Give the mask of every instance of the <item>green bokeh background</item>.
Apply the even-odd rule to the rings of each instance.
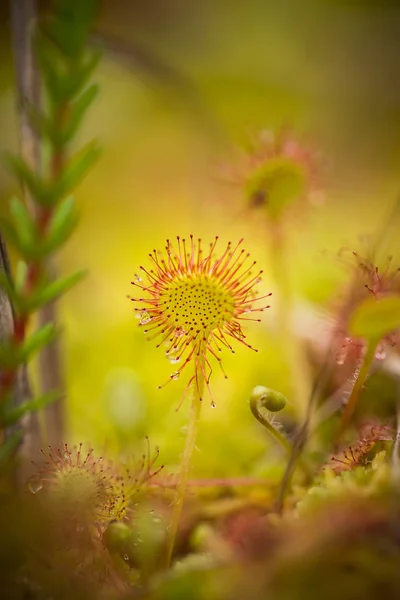
[[[399,187],[399,133],[400,79],[398,69],[400,18],[396,2],[292,2],[210,0],[200,3],[180,1],[104,2],[98,28],[130,46],[132,55],[107,53],[96,75],[102,91],[87,120],[79,142],[96,137],[104,147],[102,158],[76,193],[82,217],[77,232],[57,260],[61,272],[68,272],[85,267],[90,271],[86,279],[59,303],[68,403],[68,442],[88,442],[101,452],[134,451],[147,433],[153,446],[159,445],[163,463],[176,466],[183,447],[188,401],[176,412],[188,373],[159,391],[173,369],[155,344],[146,342],[126,296],[134,293],[130,282],[140,266],[148,264],[148,252],[163,248],[165,239],[192,233],[206,241],[219,234],[222,243],[244,237],[248,248],[264,270],[262,290],[275,291],[267,251],[268,235],[260,223],[244,215],[240,193],[219,179],[218,164],[232,161],[232,149],[248,130],[276,128],[287,123],[312,137],[330,160],[324,205],[298,217],[290,226],[290,267],[299,301],[326,307],[335,299],[346,274],[336,256],[339,247],[358,247],[358,236],[373,233],[391,212]],[[211,381],[216,409],[205,399],[195,463],[195,476],[260,474],[274,451],[259,424],[253,419],[247,403],[252,387],[263,384],[289,394],[288,412],[292,411],[287,368],[276,329],[274,300],[261,325],[251,324],[245,329],[250,343],[259,349],[258,355],[240,346],[234,356],[224,353],[224,366],[230,378],[225,381],[216,367]],[[0,69],[0,151],[16,149],[17,139],[8,20],[4,11]],[[1,208],[4,213],[15,186],[5,171],[0,169]],[[391,252],[399,253],[395,234],[391,241]]]

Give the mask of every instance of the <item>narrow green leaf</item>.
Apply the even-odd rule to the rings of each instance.
[[[26,110],[31,125],[39,136],[50,141],[54,147],[58,149],[63,146],[63,139],[62,132],[53,124],[53,120],[44,114],[31,104],[26,103]]]
[[[17,225],[17,224],[5,218],[0,218],[0,227],[5,237],[16,249],[22,258],[27,262],[43,258],[45,254],[44,240],[41,241],[37,233],[30,239],[22,237]]]
[[[6,165],[21,182],[22,184],[26,185],[29,191],[35,200],[37,202],[45,206],[50,205],[59,199],[57,197],[54,201],[54,185],[49,185],[38,177],[31,169],[27,163],[19,157],[8,155],[5,158]]]
[[[22,431],[16,431],[13,435],[0,445],[0,465],[3,466],[6,461],[10,459],[22,441],[23,437]]]
[[[29,306],[30,310],[35,310],[41,306],[45,305],[54,301],[66,292],[86,276],[86,271],[80,271],[73,274],[58,279],[38,289],[29,302]]]
[[[81,69],[81,87],[85,86],[90,78],[93,72],[98,65],[101,59],[103,54],[101,49],[97,48],[86,52],[82,62]]]
[[[351,335],[362,338],[375,341],[380,339],[399,328],[400,328],[400,296],[393,295],[377,299],[370,297],[360,304],[354,312],[349,324],[349,331]]]
[[[62,137],[63,135],[63,143],[65,144],[71,141],[76,134],[84,116],[87,110],[98,94],[99,90],[99,85],[93,84],[86,89],[78,98],[76,101],[71,103],[69,107],[70,113],[66,125],[63,130]]]
[[[60,391],[52,391],[33,400],[23,403],[17,407],[9,410],[3,415],[2,420],[3,426],[9,426],[18,422],[26,413],[40,410],[52,403],[60,399],[61,395]]]
[[[9,169],[21,182],[27,186],[30,191],[35,191],[38,184],[38,178],[26,162],[18,156],[7,154],[4,159],[5,164]]]
[[[21,245],[27,247],[34,243],[37,237],[37,233],[35,223],[24,202],[18,198],[13,197],[10,202],[10,211],[12,216],[13,216],[15,227],[19,237]]]
[[[62,51],[67,55],[76,58],[84,49],[85,42],[93,23],[99,7],[99,0],[88,0],[77,2],[72,2],[69,0],[58,0],[55,4],[53,11],[54,17],[50,25],[51,33],[55,36]]]
[[[60,181],[56,187],[58,197],[63,197],[72,192],[78,185],[99,157],[101,152],[97,142],[93,141],[88,144],[69,161],[64,170]]]
[[[24,288],[28,271],[28,267],[26,262],[20,260],[20,261],[17,262],[15,274],[15,289],[17,293],[20,293],[23,288]]]
[[[48,232],[44,244],[46,253],[51,253],[65,243],[74,230],[78,221],[78,214],[77,214],[75,201],[73,197],[69,196],[59,204],[56,208],[49,226]]]
[[[42,347],[54,340],[58,332],[55,323],[48,323],[27,337],[19,349],[20,362],[22,363],[26,362],[36,353],[41,350]]]
[[[62,53],[57,45],[46,33],[43,28],[36,28],[32,37],[32,41],[35,53],[44,82],[47,91],[52,103],[59,103],[65,101],[65,91],[63,88],[63,80],[67,71],[66,57]]]

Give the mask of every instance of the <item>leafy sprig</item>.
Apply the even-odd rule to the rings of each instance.
[[[67,241],[75,230],[78,220],[78,211],[72,193],[99,157],[98,143],[93,141],[71,156],[70,149],[80,128],[85,115],[98,93],[98,86],[89,82],[101,56],[100,51],[88,49],[87,42],[98,7],[98,0],[81,0],[75,3],[68,0],[54,0],[51,11],[37,23],[32,34],[32,43],[44,92],[43,108],[25,102],[23,108],[40,142],[40,169],[36,170],[21,156],[9,155],[6,159],[9,168],[28,193],[29,205],[21,198],[13,198],[10,202],[9,216],[1,221],[2,231],[19,256],[14,283],[4,273],[0,273],[0,285],[7,293],[13,306],[14,318],[14,331],[0,348],[0,430],[19,421],[25,413],[38,410],[55,400],[59,394],[55,391],[22,403],[17,407],[13,406],[12,398],[19,368],[55,338],[58,332],[55,323],[47,323],[34,332],[30,333],[32,318],[36,312],[46,305],[55,301],[82,278],[84,272],[78,272],[52,280],[47,267],[49,261]],[[14,449],[16,444],[9,444],[2,449]]]

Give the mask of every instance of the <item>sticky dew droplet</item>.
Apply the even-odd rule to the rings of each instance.
[[[143,312],[141,315],[140,320],[140,324],[143,325],[147,324],[151,321],[151,317],[149,313],[147,312]]]
[[[175,372],[171,373],[170,378],[173,380],[178,380],[180,375],[179,371],[173,371]]]
[[[174,331],[174,335],[179,338],[184,336],[185,334],[186,333],[184,328],[182,327],[177,327]]]
[[[379,346],[375,354],[375,358],[378,360],[384,360],[386,357],[386,351],[384,347],[382,345],[380,348]]]
[[[179,355],[172,353],[166,353],[168,359],[171,364],[176,364],[180,362],[181,358]]]
[[[43,484],[39,481],[31,481],[30,483],[29,481],[28,487],[31,492],[31,493],[35,494],[42,490],[43,488]]]

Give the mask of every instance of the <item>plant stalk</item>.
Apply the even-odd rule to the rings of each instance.
[[[168,532],[166,557],[165,562],[165,568],[168,569],[170,565],[184,500],[189,478],[192,458],[197,435],[202,403],[202,396],[204,388],[204,380],[203,376],[204,364],[204,358],[200,355],[197,363],[195,367],[196,371],[192,387],[192,399],[186,441],[181,463],[179,479],[175,495],[171,523]]]
[[[259,423],[265,427],[268,431],[282,447],[290,458],[293,450],[293,446],[291,442],[275,427],[262,414],[258,409],[257,400],[251,398],[250,403],[250,408],[253,415],[258,421]],[[298,461],[301,467],[305,474],[310,475],[310,471],[309,467],[300,455]]]
[[[277,318],[280,337],[284,354],[288,365],[293,393],[296,400],[296,407],[304,417],[311,388],[309,369],[300,346],[299,341],[292,331],[293,293],[288,270],[285,234],[281,223],[277,222],[272,225],[270,232],[270,252],[274,278],[278,288]]]
[[[40,140],[29,120],[26,108],[27,102],[36,107],[40,106],[40,81],[37,67],[31,47],[31,30],[37,18],[37,0],[10,0],[10,7],[13,50],[16,75],[16,83],[17,105],[19,121],[19,140],[21,157],[38,173],[40,168]],[[24,437],[20,450],[20,456],[27,460],[19,462],[17,478],[21,481],[25,481],[31,469],[29,459],[38,454],[41,443],[41,434],[39,421],[36,413],[32,412],[25,416],[22,423],[10,429],[9,434],[22,425]],[[32,398],[31,386],[28,377],[26,364],[20,366],[13,378],[13,405],[17,406]],[[24,201],[32,213],[35,209],[34,202],[25,185],[23,191]],[[13,314],[14,335],[17,325],[16,315]],[[9,267],[6,271],[11,279]]]
[[[258,409],[257,400],[251,398],[250,403],[250,408],[253,415],[268,431],[283,448],[286,453],[290,454],[292,447],[290,443],[281,432],[270,423],[262,414]]]
[[[361,366],[359,370],[355,381],[343,413],[336,438],[336,444],[338,443],[350,420],[354,412],[363,386],[373,363],[377,346],[380,341],[371,341],[373,340],[367,342],[367,344]]]

